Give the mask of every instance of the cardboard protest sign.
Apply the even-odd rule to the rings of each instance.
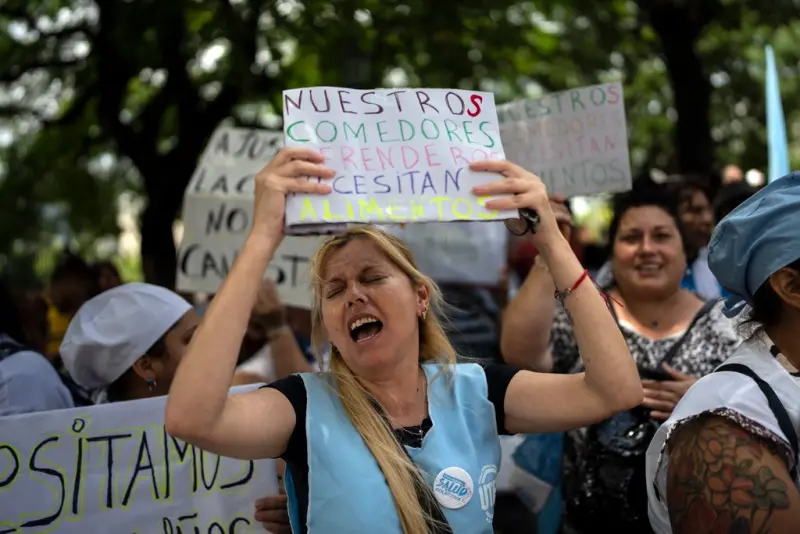
[[[44,534],[50,532],[62,534],[174,534],[180,533],[239,534],[265,531],[253,517],[255,500],[278,492],[274,460],[245,461],[222,457],[203,451],[170,436],[164,430],[165,397],[151,399],[0,418],[0,533]],[[251,389],[257,386],[247,386],[236,391]]]
[[[463,223],[424,223],[409,225],[388,225],[383,228],[401,239],[413,253],[419,269],[439,283],[449,283],[487,285],[495,285],[499,283],[506,263],[507,255],[508,232],[502,222],[465,222]]]
[[[517,215],[488,210],[484,207],[485,199],[475,197],[471,192],[472,186],[498,179],[496,174],[472,172],[467,166],[472,160],[505,159],[492,93],[438,89],[379,89],[368,91],[328,87],[316,87],[283,91],[285,146],[314,148],[326,157],[325,164],[338,172],[330,183],[334,191],[329,195],[292,195],[286,204],[286,226],[292,231],[305,225],[355,222],[382,223],[509,219]]]
[[[572,196],[629,190],[632,184],[623,93],[621,83],[609,83],[549,94],[541,98],[521,100],[500,106],[497,110],[503,142],[508,159],[539,176],[547,187],[549,192]]]
[[[255,175],[270,161],[283,145],[282,133],[253,129],[234,128],[222,126],[215,131],[201,156],[198,167],[195,171],[186,192],[186,200],[196,196],[213,196],[243,198],[252,198]]]
[[[177,284],[179,289],[190,288],[194,291],[215,292],[227,275],[250,230],[253,207],[252,199],[227,197],[193,196],[190,216],[184,220],[184,234],[178,257],[178,271]],[[265,274],[275,281],[279,296],[285,305],[308,308],[312,302],[308,276],[309,260],[325,238],[316,236],[286,236],[276,252]]]
[[[178,256],[177,289],[183,291],[216,292],[229,271],[252,226],[254,177],[274,156],[282,145],[282,133],[257,130],[220,127],[215,132],[200,159],[199,165],[185,193],[183,213],[184,233]],[[307,275],[308,261],[321,240],[315,237],[286,237],[266,273],[276,281],[279,295],[286,305],[301,307],[310,307],[310,294]]]

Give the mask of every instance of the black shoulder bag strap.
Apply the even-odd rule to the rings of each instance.
[[[777,420],[779,427],[789,442],[791,450],[794,455],[794,461],[790,474],[793,480],[798,480],[797,463],[797,458],[800,449],[798,443],[798,437],[790,418],[784,406],[771,386],[759,376],[749,367],[745,365],[736,363],[728,363],[719,367],[713,372],[735,372],[748,376],[755,382],[766,398],[770,408]]]
[[[697,323],[710,312],[710,311],[718,302],[718,300],[708,300],[704,304],[694,317],[682,336],[673,344],[659,363],[659,367],[664,364],[670,365],[678,353],[680,349],[686,341]]]

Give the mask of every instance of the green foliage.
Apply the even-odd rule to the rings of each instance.
[[[0,140],[4,129],[15,132],[14,143],[0,152],[0,250],[26,250],[66,233],[81,244],[116,234],[115,200],[123,190],[138,190],[150,200],[142,220],[144,264],[147,278],[168,285],[175,267],[170,225],[180,210],[182,194],[207,138],[221,120],[277,128],[283,88],[324,84],[363,87],[399,85],[474,88],[495,91],[498,101],[609,80],[624,82],[632,159],[636,169],[656,164],[669,171],[682,170],[694,148],[696,159],[764,168],[766,164],[763,91],[763,45],[770,40],[783,67],[782,87],[790,134],[795,139],[798,50],[793,44],[799,28],[790,2],[753,3],[742,0],[673,1],[669,0],[527,1],[323,0],[6,0],[0,4]],[[710,101],[695,108],[677,103],[675,94],[693,94],[691,83],[713,87]],[[696,141],[675,136],[678,130],[715,139],[717,146],[693,147]],[[692,69],[691,59],[700,67],[699,76],[687,81],[678,76]],[[687,57],[687,64],[675,65],[674,57]],[[683,45],[690,55],[675,55]],[[675,129],[679,115],[684,129]]]

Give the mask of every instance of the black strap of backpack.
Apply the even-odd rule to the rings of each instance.
[[[791,420],[784,406],[771,386],[746,365],[735,363],[728,363],[719,367],[713,372],[735,372],[748,376],[755,382],[766,398],[770,408],[777,420],[779,426],[782,432],[789,442],[794,459],[790,474],[793,480],[797,480],[798,476],[797,467],[797,459],[800,449],[798,445],[798,437]]]

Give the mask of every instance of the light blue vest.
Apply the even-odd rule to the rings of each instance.
[[[478,364],[459,364],[432,380],[442,368],[437,365],[423,365],[428,381],[429,414],[434,426],[426,434],[421,448],[406,447],[413,460],[421,469],[439,498],[449,502],[467,502],[456,510],[441,506],[454,534],[491,534],[495,497],[495,480],[500,460],[500,449],[494,407],[488,399],[488,387],[483,369]],[[331,376],[324,374],[302,374],[308,397],[306,422],[309,474],[308,534],[346,533],[351,534],[403,534],[388,485],[376,461],[347,416],[331,383]],[[287,468],[286,483],[293,533],[301,532],[291,476]],[[446,468],[459,468],[467,473],[467,477],[452,476],[454,470]]]

